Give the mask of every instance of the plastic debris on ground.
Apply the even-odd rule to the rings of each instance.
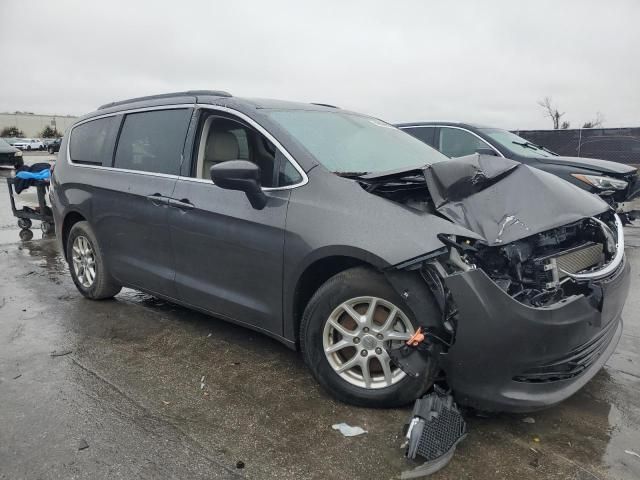
[[[332,428],[339,431],[343,436],[348,437],[358,436],[359,435],[368,433],[369,432],[358,426],[351,426],[345,423],[333,424]]]
[[[637,453],[633,451],[629,450],[625,450],[625,454],[626,453],[630,455],[635,456],[639,458],[640,458],[640,454]]]
[[[78,450],[83,450],[89,448],[89,445],[85,439],[81,439],[79,442],[78,446]]]
[[[526,417],[521,420],[523,423],[534,424],[535,424],[535,419],[531,417]]]
[[[429,475],[438,471],[447,465],[454,455],[455,449],[459,442],[465,438],[467,433],[466,424],[451,395],[446,393],[438,387],[434,387],[434,391],[417,400],[407,427],[406,440],[406,457],[410,460],[426,459],[426,463],[401,473],[401,479],[408,479],[417,478]]]

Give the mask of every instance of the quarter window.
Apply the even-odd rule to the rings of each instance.
[[[464,130],[444,127],[440,127],[439,150],[446,155],[450,157],[460,157],[473,154],[480,148],[490,148],[488,144],[469,132]]]
[[[167,174],[178,174],[181,161],[181,157],[190,117],[190,109],[172,109],[128,114],[125,118],[118,142],[114,163],[114,167],[125,169]]]
[[[109,165],[113,149],[113,140],[118,123],[118,118],[114,116],[93,120],[74,127],[70,139],[70,157],[73,162],[84,164]]]

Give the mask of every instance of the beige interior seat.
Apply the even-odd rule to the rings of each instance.
[[[203,165],[200,178],[210,178],[210,168],[214,165],[218,163],[230,160],[237,160],[239,157],[239,147],[237,139],[232,133],[223,131],[217,131],[214,129],[210,129],[207,139],[204,154]]]

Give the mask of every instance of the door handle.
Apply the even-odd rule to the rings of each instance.
[[[154,194],[146,196],[147,200],[149,200],[153,205],[158,206],[163,206],[167,204],[167,197],[164,196],[159,193],[154,193]]]
[[[178,200],[170,198],[168,202],[170,206],[184,210],[190,210],[194,208],[195,207],[188,199],[184,199]]]

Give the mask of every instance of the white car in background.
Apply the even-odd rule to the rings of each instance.
[[[33,139],[25,138],[27,139],[22,139],[14,143],[13,146],[22,150],[44,150],[45,147],[43,142],[38,139]]]

